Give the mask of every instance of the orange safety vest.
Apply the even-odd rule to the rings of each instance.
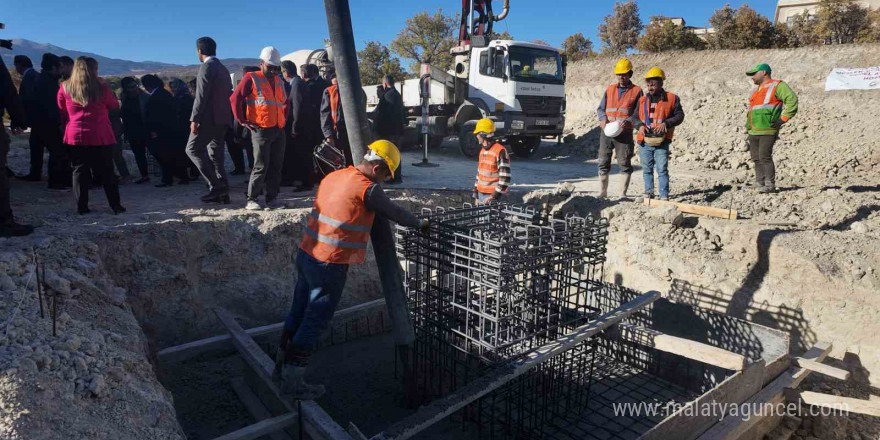
[[[319,261],[338,264],[359,264],[365,261],[366,251],[375,214],[364,206],[365,191],[374,183],[354,167],[350,166],[328,174],[320,184],[312,211],[308,217],[300,248]]]
[[[478,166],[478,173],[476,177],[476,188],[479,193],[486,194],[491,194],[495,192],[497,184],[500,179],[498,162],[500,158],[501,153],[506,151],[505,147],[499,143],[495,143],[488,149],[483,148],[480,152]]]
[[[641,121],[653,128],[657,126],[671,115],[674,109],[677,96],[670,92],[666,92],[666,100],[661,100],[655,103],[651,103],[647,95],[641,97],[638,104],[638,114]],[[668,127],[665,137],[668,141],[673,139],[674,127]],[[644,137],[640,132],[637,136],[637,142],[644,142]]]
[[[637,86],[633,85],[620,97],[618,90],[620,84],[610,84],[606,91],[606,104],[605,113],[607,122],[620,121],[624,121],[624,129],[628,129],[632,130],[632,125],[628,120],[637,103],[637,96],[642,93],[642,89]]]
[[[262,128],[267,128],[276,127],[283,128],[285,124],[284,105],[287,98],[279,77],[274,78],[274,88],[270,85],[269,81],[261,71],[246,73],[253,82],[250,95],[246,101],[246,117],[249,122],[252,122]]]
[[[772,80],[756,88],[752,93],[749,100],[749,121],[750,127],[754,128],[752,121],[752,116],[755,110],[768,110],[769,114],[783,107],[783,103],[780,99],[776,97],[776,89],[781,80]]]
[[[338,131],[337,127],[339,103],[339,97],[338,84],[334,84],[327,88],[330,103],[331,113],[331,117],[333,121],[333,127],[334,131]]]

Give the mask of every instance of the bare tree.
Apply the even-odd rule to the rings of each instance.
[[[634,0],[630,0],[625,2],[615,2],[613,14],[604,17],[604,22],[599,25],[599,37],[603,45],[603,52],[614,54],[620,54],[625,52],[629,49],[634,48],[637,44],[639,36],[644,27],[639,16],[639,9],[637,4]]]

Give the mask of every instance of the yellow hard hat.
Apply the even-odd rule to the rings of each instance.
[[[489,134],[496,132],[495,123],[491,119],[487,118],[481,118],[477,123],[475,128],[473,132],[474,134],[478,134],[482,133]]]
[[[379,139],[370,144],[368,148],[377,156],[384,160],[388,166],[393,179],[395,172],[399,166],[401,157],[399,149],[397,148],[395,144],[387,140]]]
[[[652,67],[647,73],[644,79],[659,78],[665,81],[665,74],[663,70],[657,67]]]
[[[614,74],[625,74],[630,72],[633,70],[633,66],[631,62],[626,58],[621,58],[617,63],[615,67]]]

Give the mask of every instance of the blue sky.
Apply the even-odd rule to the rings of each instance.
[[[222,57],[257,57],[262,46],[274,45],[284,54],[300,49],[322,47],[327,31],[323,0],[273,2],[214,0],[209,1],[163,0],[138,1],[116,0],[0,0],[3,5],[2,21],[6,23],[2,38],[23,38],[111,57],[139,61],[149,60],[183,64],[195,64],[194,40],[207,34],[218,40],[218,55]],[[582,32],[599,47],[596,30],[603,17],[611,12],[614,0],[512,0],[510,17],[496,25],[496,30],[508,30],[516,39],[527,40],[542,39],[557,46],[570,34]],[[406,18],[422,10],[434,11],[439,8],[452,15],[459,11],[460,0],[350,0],[355,38],[359,48],[365,41],[376,40],[388,44],[402,27]],[[724,1],[689,0],[663,1],[639,1],[642,18],[646,23],[651,15],[682,16],[688,25],[705,26],[714,10],[723,6]],[[747,2],[730,2],[733,7],[748,3],[760,13],[772,18],[776,2],[769,0]],[[501,0],[493,3],[500,10]]]

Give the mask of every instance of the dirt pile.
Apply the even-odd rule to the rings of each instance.
[[[758,62],[767,62],[773,69],[773,76],[790,84],[799,97],[799,114],[783,130],[776,146],[775,157],[780,181],[793,183],[835,181],[845,178],[862,178],[880,173],[880,149],[876,148],[880,130],[870,109],[880,107],[880,93],[873,91],[824,92],[824,81],[834,67],[866,67],[880,64],[880,45],[845,45],[783,50],[757,50],[682,52],[631,56],[635,67],[634,82],[644,85],[644,73],[652,66],[660,66],[667,75],[666,89],[680,96],[686,115],[685,122],[677,129],[672,151],[674,164],[689,164],[707,169],[739,171],[738,177],[744,178],[751,167],[745,137],[747,101],[753,83],[743,73]],[[569,65],[567,81],[567,130],[576,137],[570,141],[590,156],[598,149],[598,118],[595,110],[607,85],[613,82],[612,67],[616,59],[601,58]]]

